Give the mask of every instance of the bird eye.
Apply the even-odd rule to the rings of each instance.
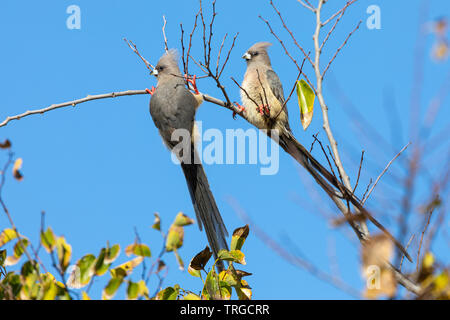
[[[259,53],[255,51],[254,53],[253,51],[253,56],[257,56]]]

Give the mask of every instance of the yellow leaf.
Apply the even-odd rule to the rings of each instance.
[[[18,235],[17,234],[13,229],[4,229],[0,235],[0,247],[1,247],[10,241],[17,238]]]
[[[91,299],[85,291],[82,291],[82,300],[91,300]]]
[[[21,158],[17,158],[15,162],[13,168],[13,176],[19,181],[23,180],[23,176],[19,170],[21,169],[23,161]]]
[[[62,270],[65,271],[69,265],[71,257],[72,249],[71,245],[67,244],[66,241],[64,237],[58,237],[56,241],[57,254],[58,258],[59,264]]]
[[[315,94],[306,81],[302,79],[302,80],[297,81],[296,89],[298,98],[298,102],[300,109],[300,113],[302,126],[305,131],[310,124],[312,120],[313,116],[314,106]]]
[[[110,271],[113,277],[117,276],[117,275],[120,271],[118,270],[122,270],[127,274],[131,273],[134,268],[136,267],[143,261],[144,257],[140,256],[122,264],[115,268],[111,270]]]
[[[436,60],[440,61],[444,60],[448,57],[449,51],[449,46],[447,42],[442,40],[436,43],[433,48],[433,56]]]

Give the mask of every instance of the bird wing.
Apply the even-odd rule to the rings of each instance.
[[[156,126],[159,130],[166,144],[173,146],[174,142],[170,140],[173,131],[177,129],[185,129],[192,133],[192,131],[195,115],[195,107],[197,103],[193,95],[185,88],[181,86],[174,87],[168,86],[168,88],[160,88],[156,90],[150,101],[150,111]]]
[[[266,72],[266,76],[269,87],[271,90],[273,94],[280,102],[283,106],[285,100],[284,97],[283,88],[280,80],[278,76],[273,70],[269,69]]]

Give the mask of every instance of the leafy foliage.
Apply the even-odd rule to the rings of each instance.
[[[125,291],[126,299],[144,299],[167,300],[184,299],[189,300],[212,299],[230,299],[234,287],[239,298],[251,298],[251,291],[247,283],[240,278],[251,274],[234,269],[233,263],[245,264],[245,255],[239,250],[235,249],[230,251],[222,250],[208,272],[204,269],[213,254],[208,247],[192,259],[188,270],[190,274],[203,279],[201,272],[205,272],[206,276],[200,295],[183,289],[177,284],[156,292],[151,298],[148,287],[149,277],[153,272],[153,266],[158,266],[153,274],[157,274],[161,285],[163,278],[158,274],[167,268],[162,258],[165,252],[173,251],[179,264],[184,265],[177,251],[183,245],[184,227],[194,222],[191,218],[180,212],[175,218],[166,235],[161,230],[161,220],[158,215],[152,228],[159,231],[165,240],[163,250],[153,263],[151,272],[146,276],[143,272],[141,281],[132,281],[131,276],[137,267],[150,260],[152,256],[150,248],[137,237],[135,242],[127,246],[124,251],[126,256],[134,256],[129,260],[121,264],[115,265],[116,260],[120,257],[121,249],[120,244],[108,245],[101,249],[97,255],[89,253],[84,255],[72,265],[72,248],[62,236],[57,236],[50,227],[40,233],[40,245],[51,258],[53,267],[56,271],[55,275],[47,271],[47,267],[43,265],[41,260],[34,250],[34,259],[25,261],[19,271],[8,271],[10,267],[16,265],[24,253],[30,245],[29,240],[12,229],[4,229],[0,234],[0,299],[29,300],[27,299],[60,300],[74,299],[91,300],[88,292],[95,277],[111,276],[102,291],[101,297],[106,300],[113,299],[121,287],[126,286]],[[248,234],[248,225],[245,232],[234,233],[232,243],[239,243],[241,247]],[[215,265],[220,260],[229,261],[228,269],[218,274],[215,270]],[[10,250],[12,254],[8,257]]]

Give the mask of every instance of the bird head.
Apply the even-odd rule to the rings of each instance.
[[[269,56],[267,51],[269,46],[273,45],[272,44],[268,42],[259,42],[257,43],[256,43],[248,49],[242,57],[242,58],[246,60],[248,65],[252,63],[261,63],[265,65],[271,65]]]
[[[153,70],[152,70],[151,74],[158,78],[158,82],[175,77],[182,77],[182,76],[177,63],[177,54],[176,50],[172,49],[164,54],[159,60],[157,64]]]

